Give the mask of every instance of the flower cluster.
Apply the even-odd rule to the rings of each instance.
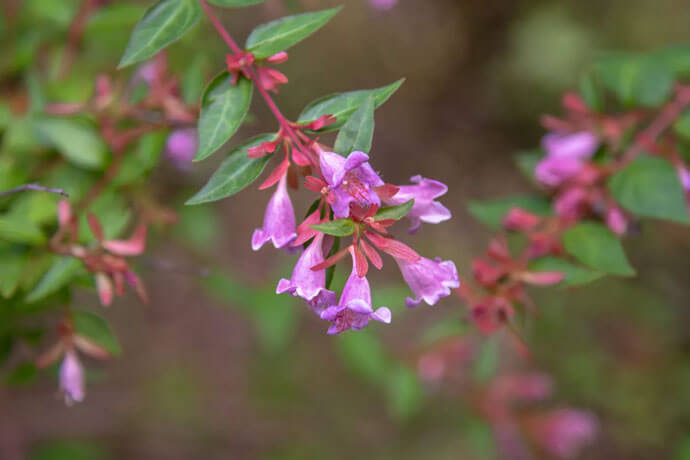
[[[386,306],[374,310],[371,303],[370,285],[366,277],[370,262],[377,269],[382,269],[383,261],[378,251],[385,252],[394,258],[413,294],[407,301],[408,306],[414,306],[423,301],[432,306],[460,285],[454,262],[421,257],[414,250],[391,235],[386,229],[405,214],[411,220],[413,230],[417,230],[422,222],[437,223],[450,218],[450,212],[435,199],[445,193],[446,187],[442,183],[416,176],[411,179],[417,185],[399,186],[385,183],[369,163],[369,155],[360,151],[353,151],[347,157],[328,151],[320,144],[312,142],[305,157],[319,160],[306,166],[317,175],[306,175],[304,186],[318,195],[314,208],[300,224],[296,225],[295,213],[288,192],[289,177],[305,170],[295,160],[291,162],[287,150],[283,161],[269,177],[269,183],[277,183],[277,187],[266,209],[263,226],[255,230],[252,239],[252,248],[257,250],[270,241],[275,248],[294,249],[306,246],[295,266],[291,278],[279,280],[277,294],[287,293],[304,299],[319,317],[331,323],[328,332],[332,334],[361,329],[372,319],[386,323],[391,322],[391,312]],[[349,254],[352,262],[352,271],[337,302],[335,292],[329,290],[326,271]],[[340,250],[340,239],[351,235],[352,242]]]

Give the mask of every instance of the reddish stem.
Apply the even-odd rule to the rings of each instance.
[[[305,153],[304,147],[302,143],[295,133],[290,123],[281,112],[259,79],[255,69],[252,65],[245,65],[243,70],[250,78],[263,98],[284,132],[288,135],[300,152]],[[234,54],[240,54],[244,52],[233,39],[205,0],[199,0],[200,3],[205,13],[217,31],[221,36]]]

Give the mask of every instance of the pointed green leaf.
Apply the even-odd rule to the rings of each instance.
[[[252,96],[253,86],[250,80],[242,78],[235,84],[231,84],[232,77],[227,72],[223,72],[212,80],[206,89],[202,98],[202,106],[198,126],[199,149],[193,161],[199,161],[209,156],[226,143],[239,128],[248,111]]]
[[[76,333],[88,339],[101,346],[112,355],[116,356],[121,354],[121,347],[118,340],[112,332],[106,321],[98,315],[84,311],[73,311],[72,315],[73,323]]]
[[[670,96],[674,79],[673,70],[663,59],[647,56],[621,54],[612,56],[602,60],[595,65],[595,69],[605,86],[615,93],[623,104],[630,106],[640,105],[651,107],[660,105]]]
[[[198,0],[161,0],[150,8],[135,27],[123,56],[118,66],[120,68],[148,59],[185,34],[198,20],[201,14],[201,8]]]
[[[594,281],[604,276],[601,272],[591,270],[574,264],[564,259],[552,256],[547,256],[534,260],[530,265],[530,270],[539,271],[552,271],[564,273],[565,277],[558,285],[563,287],[567,287],[586,284]]]
[[[335,219],[337,220],[321,223],[323,224],[312,225],[311,228],[332,236],[342,237],[352,235],[354,232],[354,224],[352,220],[348,218]]]
[[[333,8],[331,9],[289,16],[259,26],[252,31],[247,40],[246,45],[247,50],[252,53],[259,59],[266,58],[285,50],[301,41],[325,25],[341,8]]]
[[[252,139],[233,149],[202,189],[184,204],[191,205],[215,201],[232,195],[242,190],[256,180],[262,172],[271,157],[270,155],[255,159],[247,157],[247,150],[264,142],[273,140],[276,136],[272,134],[263,134]]]
[[[391,84],[380,88],[365,90],[361,90],[334,94],[326,96],[310,103],[303,111],[299,117],[298,123],[307,123],[317,119],[322,116],[331,114],[336,117],[336,122],[323,128],[321,132],[336,130],[343,126],[357,109],[371,96],[374,100],[376,108],[380,107],[403,83],[405,79],[401,79]]]
[[[415,199],[411,199],[406,202],[396,206],[384,207],[379,210],[374,217],[374,221],[388,220],[392,219],[397,221],[407,215],[412,208],[414,204]]]
[[[71,256],[62,256],[55,258],[51,266],[31,292],[27,295],[26,300],[29,303],[38,301],[56,292],[70,282],[73,278],[77,276],[83,265],[81,261]]]
[[[341,129],[336,139],[334,147],[335,152],[345,156],[354,151],[370,152],[374,133],[374,113],[375,109],[374,98],[370,95],[365,101],[353,114],[344,125]]]
[[[209,2],[215,5],[223,7],[243,7],[258,4],[263,2],[265,0],[209,0]]]
[[[630,265],[619,238],[605,226],[596,222],[583,222],[571,228],[564,234],[563,241],[566,251],[576,259],[591,268],[607,273],[623,276],[631,276],[635,274],[635,270]]]
[[[519,208],[541,215],[547,215],[551,212],[550,202],[542,196],[523,195],[493,200],[475,201],[470,202],[468,208],[469,212],[478,220],[489,227],[495,229],[501,228],[503,220],[507,213],[513,208]]]
[[[65,118],[46,118],[37,119],[34,123],[34,128],[38,137],[54,147],[72,163],[82,168],[95,170],[102,169],[108,160],[108,148],[92,125],[76,120]]]
[[[677,171],[671,163],[662,158],[643,155],[632,162],[624,169],[611,177],[608,184],[610,191],[618,202],[629,211],[639,216],[662,219],[683,223],[690,223],[684,191]]]
[[[26,216],[12,215],[0,217],[0,241],[8,241],[18,243],[33,245],[39,245],[44,244],[46,239],[40,228],[37,224],[26,219]]]

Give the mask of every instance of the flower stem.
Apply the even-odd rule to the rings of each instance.
[[[297,136],[289,121],[287,120],[262,84],[253,65],[246,65],[243,69],[250,78],[281,127],[294,143],[296,147],[300,152],[305,153],[303,144]],[[234,54],[241,54],[243,51],[233,39],[205,0],[199,0],[200,3],[206,15]],[[312,158],[308,154],[307,158]]]
[[[28,184],[23,184],[14,188],[0,192],[0,198],[3,198],[7,196],[25,191],[40,191],[58,194],[66,197],[70,196],[63,190],[58,188],[47,187],[36,183],[26,183]]]

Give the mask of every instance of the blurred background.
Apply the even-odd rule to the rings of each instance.
[[[444,320],[471,334],[463,323],[463,305],[454,297],[407,312],[403,302],[407,292],[392,261],[373,276],[374,302],[393,309],[393,325],[372,324],[361,336],[327,337],[324,324],[297,301],[273,294],[278,278],[288,276],[296,257],[266,248],[254,254],[249,244],[252,230],[260,225],[269,194],[252,189],[212,205],[185,207],[181,204],[203,185],[223,156],[181,168],[164,160],[154,171],[151,182],[158,198],[179,212],[179,224],[150,238],[152,245],[137,266],[150,292],[150,305],[142,306],[132,295],[117,301],[106,314],[123,345],[123,357],[103,363],[90,363],[86,402],[67,409],[57,393],[54,375],[42,373],[28,386],[19,375],[0,388],[0,458],[65,459],[344,459],[356,456],[374,459],[499,459],[491,428],[468,406],[463,386],[422,384],[406,370],[379,372],[380,354],[408,364],[416,359],[429,326]],[[395,96],[377,111],[372,163],[388,182],[404,183],[415,173],[440,180],[451,189],[442,200],[455,217],[407,238],[421,254],[455,260],[462,278],[472,258],[482,252],[491,234],[466,212],[468,200],[502,197],[531,189],[512,162],[515,151],[537,147],[542,131],[537,120],[542,113],[558,113],[560,93],[576,85],[579,73],[601,53],[612,50],[646,51],[690,41],[690,10],[686,0],[582,0],[578,2],[500,0],[400,0],[396,3],[364,0],[266,0],[264,5],[222,12],[223,22],[240,42],[256,25],[286,14],[343,4],[345,8],[328,26],[290,52],[290,60],[279,68],[291,78],[276,99],[283,112],[294,119],[307,102],[330,92],[382,86],[403,76],[408,79]],[[492,368],[538,369],[552,375],[556,391],[550,403],[587,409],[599,417],[600,435],[579,457],[595,459],[690,459],[690,289],[687,228],[654,222],[624,244],[640,276],[625,280],[607,278],[577,290],[541,290],[534,294],[541,316],[525,326],[525,337],[534,355],[530,363],[493,350],[507,339],[499,334],[471,372],[493,372]],[[113,74],[132,28],[150,2],[116,0],[109,15],[95,15],[87,26],[82,46],[69,75],[47,85],[50,100],[71,100],[90,94],[97,72]],[[22,45],[23,55],[0,56],[2,71],[50,66],[38,61],[46,36],[62,41],[79,1],[2,0],[19,8],[24,27],[1,41]],[[224,66],[225,48],[204,19],[188,36],[168,49],[169,64],[176,73],[197,66],[207,81]],[[260,99],[255,99],[252,116],[237,139],[274,129],[275,123]],[[94,293],[85,291],[74,304],[99,309]]]

